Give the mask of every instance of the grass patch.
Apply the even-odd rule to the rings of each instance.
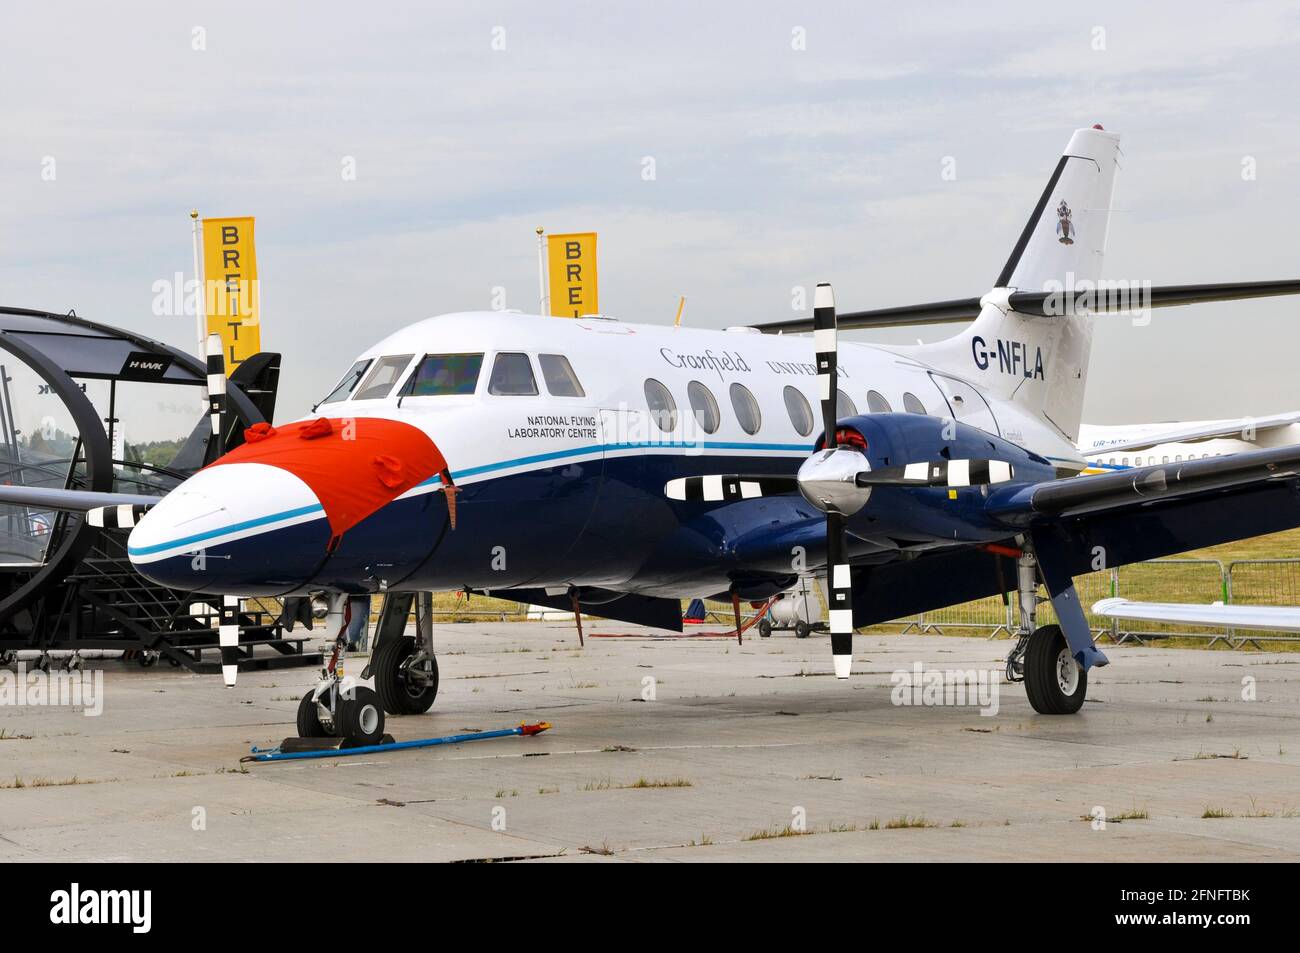
[[[1217,819],[1230,818],[1234,816],[1232,813],[1221,808],[1213,808],[1207,806],[1202,815],[1202,819]]]
[[[742,841],[758,841],[790,837],[805,836],[811,832],[804,830],[797,830],[788,824],[782,827],[773,827],[756,831],[744,837]]]
[[[83,779],[75,775],[65,779],[53,779],[38,777],[26,780],[16,774],[11,782],[0,782],[0,789],[16,789],[84,785],[100,783],[102,781],[91,779]]]
[[[938,825],[928,820],[922,815],[914,816],[908,815],[904,815],[886,822],[883,828],[888,830],[897,829],[928,828],[936,827]]]
[[[641,777],[634,782],[620,786],[621,788],[630,789],[661,788],[684,788],[693,786],[691,781],[682,777],[658,779],[649,779]]]

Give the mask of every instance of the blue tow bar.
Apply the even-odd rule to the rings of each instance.
[[[340,757],[362,754],[381,753],[393,751],[469,742],[512,736],[532,736],[551,728],[550,722],[542,722],[534,724],[522,724],[512,728],[481,732],[343,748],[334,747],[315,750],[282,751],[279,747],[271,749],[252,748],[252,754],[241,759],[241,762],[265,762]]]

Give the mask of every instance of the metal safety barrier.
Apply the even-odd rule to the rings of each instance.
[[[1300,641],[1300,635],[1282,632],[1237,632],[1231,629],[1179,624],[1145,623],[1141,629],[1132,628],[1121,620],[1091,614],[1091,605],[1103,598],[1121,596],[1135,601],[1207,604],[1218,602],[1246,605],[1300,606],[1300,559],[1255,559],[1224,562],[1214,559],[1158,559],[1075,577],[1075,585],[1090,625],[1098,638],[1108,638],[1117,643],[1132,641],[1144,644],[1150,641],[1171,638],[1207,640],[1207,648],[1222,642],[1235,649],[1250,644]],[[991,597],[895,620],[901,630],[942,633],[949,628],[987,631],[989,639],[1013,632],[1017,626],[1014,593],[1010,599]],[[1039,610],[1040,625],[1057,622],[1049,602],[1042,603]]]

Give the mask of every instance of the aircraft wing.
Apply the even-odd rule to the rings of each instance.
[[[1121,598],[1108,598],[1096,602],[1092,608],[1094,614],[1121,619],[1167,623],[1177,623],[1225,628],[1300,632],[1300,607],[1209,604],[1185,604],[1136,602]]]
[[[1019,537],[1031,539],[1048,589],[1055,596],[1071,587],[1071,579],[1097,571],[1300,527],[1300,445],[1141,468],[1097,476],[1067,478],[991,491],[985,510],[1008,529],[1008,547]],[[864,568],[854,576],[854,624],[861,627],[1016,589],[1016,560],[985,548],[959,547],[881,566]],[[946,581],[943,587],[933,585],[936,577]]]
[[[0,489],[0,504],[16,505],[42,509],[83,512],[102,507],[122,506],[123,505],[149,507],[159,502],[160,496],[88,491],[55,488],[3,485]]]
[[[1300,410],[1258,418],[1245,418],[1199,422],[1155,428],[1139,437],[1118,442],[1107,442],[1088,448],[1079,448],[1088,457],[1106,453],[1136,451],[1163,444],[1191,442],[1220,438],[1238,438],[1245,439],[1245,435],[1277,429],[1300,422]]]
[[[1116,511],[1176,500],[1211,491],[1231,491],[1255,485],[1283,481],[1300,475],[1300,444],[1203,459],[1141,467],[1103,475],[1049,481],[997,491],[990,495],[987,507],[989,513],[1002,522],[1026,527],[1052,520]]]

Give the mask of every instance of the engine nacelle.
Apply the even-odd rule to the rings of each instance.
[[[912,463],[966,460],[994,460],[1010,464],[1017,482],[1037,482],[1055,478],[1055,467],[1050,461],[998,436],[949,418],[903,413],[881,413],[854,416],[840,420],[841,444],[848,435],[858,458],[866,463],[862,470],[879,470],[902,467]]]

